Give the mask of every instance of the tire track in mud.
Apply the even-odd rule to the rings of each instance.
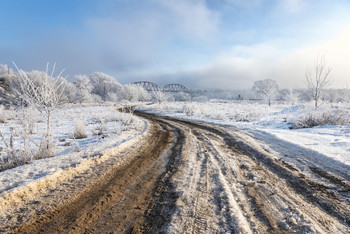
[[[91,185],[80,195],[70,200],[63,206],[57,207],[33,220],[19,226],[14,232],[37,233],[43,232],[50,233],[106,233],[110,232],[121,233],[291,233],[349,233],[350,202],[339,193],[333,193],[326,187],[298,170],[294,166],[279,159],[248,141],[243,133],[229,132],[225,129],[217,126],[139,112],[135,114],[152,121],[153,133],[147,144],[143,145],[131,152],[123,152],[133,154],[131,162],[122,167],[110,167],[103,177]],[[319,168],[313,167],[309,169],[318,176],[326,179],[336,187],[347,191],[349,182],[323,171]]]
[[[267,152],[253,147],[247,143],[239,136],[230,135],[227,131],[215,126],[168,117],[161,117],[185,132],[186,127],[191,129],[191,133],[197,138],[197,142],[209,156],[207,162],[216,168],[216,173],[211,172],[212,191],[208,202],[214,203],[216,207],[216,220],[219,224],[216,231],[223,232],[242,232],[246,233],[253,232],[283,233],[294,232],[345,233],[349,231],[350,206],[340,198],[331,193],[317,182],[297,170],[293,166],[275,158]],[[172,225],[178,228],[184,222],[178,217],[177,225]],[[194,206],[198,206],[198,199],[193,199]],[[186,232],[185,228],[178,232]],[[201,218],[191,217],[195,220]],[[184,200],[192,198],[185,197]],[[191,203],[187,201],[186,206]]]
[[[175,135],[169,127],[164,124],[157,123],[153,125],[154,131],[148,145],[142,146],[135,152],[130,163],[120,168],[111,168],[109,172],[100,180],[93,184],[82,194],[73,200],[67,201],[65,205],[48,212],[42,215],[37,219],[19,226],[14,232],[19,233],[62,233],[71,232],[78,233],[105,232],[113,231],[117,233],[129,232],[133,231],[138,232],[142,231],[145,220],[144,214],[149,207],[151,202],[156,195],[164,195],[162,194],[152,194],[152,190],[159,184],[159,175],[164,172],[169,173],[170,167],[168,166],[167,151],[172,152],[174,147],[173,145]],[[165,213],[163,217],[168,217]]]
[[[197,138],[199,143],[204,147],[209,159],[209,163],[212,165],[214,170],[211,174],[212,190],[213,198],[216,208],[216,213],[219,218],[219,226],[226,231],[232,232],[236,233],[240,231],[240,227],[244,226],[248,226],[245,219],[241,219],[242,215],[234,198],[235,196],[229,188],[230,187],[229,183],[228,170],[225,166],[220,159],[221,155],[205,135],[201,133],[196,130],[191,131]],[[248,232],[243,229],[242,231]]]
[[[160,176],[157,180],[156,184],[157,184],[156,188],[152,194],[152,200],[150,203],[150,205],[145,213],[145,222],[141,228],[137,231],[141,231],[145,233],[154,233],[165,232],[167,227],[171,220],[171,215],[174,211],[176,207],[176,202],[178,198],[178,195],[176,191],[175,184],[171,180],[173,175],[177,173],[179,165],[181,162],[181,157],[182,147],[185,141],[185,137],[183,133],[178,129],[169,124],[167,125],[174,129],[177,139],[171,149],[168,162],[165,170]],[[163,121],[152,120],[164,124]],[[131,231],[135,231],[135,227],[134,229]]]
[[[280,163],[267,155],[259,151],[242,141],[239,141],[226,132],[213,127],[181,120],[174,120],[176,121],[208,131],[216,134],[222,137],[226,145],[231,148],[235,152],[239,151],[243,155],[247,156],[256,161],[258,165],[263,165],[268,170],[279,177],[284,179],[296,193],[302,195],[305,199],[314,204],[318,204],[324,211],[337,218],[340,222],[344,222],[350,227],[350,210],[347,209],[349,204],[339,204],[332,199],[336,199],[333,193],[329,192],[325,187],[316,182],[310,180],[300,173],[296,174],[290,168],[285,166],[284,163]],[[330,181],[337,184],[341,184],[344,188],[344,190],[348,190],[349,183],[343,180],[339,181],[332,178]],[[319,169],[312,169],[316,173],[324,176],[329,174],[327,172],[323,172]]]

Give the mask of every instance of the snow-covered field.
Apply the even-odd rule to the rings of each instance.
[[[147,123],[131,114],[118,112],[117,110],[120,106],[111,105],[99,106],[79,106],[69,105],[57,110],[53,113],[50,126],[54,144],[55,156],[38,160],[28,160],[25,164],[6,170],[6,157],[7,153],[4,143],[8,143],[8,147],[18,151],[23,150],[24,141],[23,132],[25,127],[23,122],[29,122],[23,116],[22,110],[2,110],[1,113],[4,117],[4,123],[0,123],[0,130],[4,136],[4,140],[0,140],[1,157],[0,164],[2,171],[0,169],[0,194],[4,192],[8,192],[14,189],[54,174],[62,175],[62,172],[76,168],[88,166],[96,158],[100,158],[103,153],[125,142],[130,140],[143,133],[147,128]],[[46,127],[45,116],[32,110],[30,114],[26,113],[26,116],[32,125],[32,132],[26,136],[27,148],[33,152],[32,158],[46,132]],[[86,135],[86,137],[78,140],[75,134],[76,128],[80,128]]]
[[[183,227],[195,230],[203,228],[200,221],[206,219],[211,230],[233,230],[233,228],[258,230],[259,216],[250,210],[247,220],[247,211],[252,207],[249,199],[245,198],[246,191],[243,185],[248,187],[248,193],[263,204],[266,200],[269,205],[263,213],[278,221],[282,218],[285,230],[291,227],[305,229],[320,228],[325,224],[318,219],[326,214],[318,209],[318,203],[311,207],[305,208],[305,202],[298,196],[290,195],[285,180],[290,175],[297,175],[293,180],[304,181],[305,176],[314,179],[333,190],[348,183],[338,178],[348,178],[348,169],[350,165],[350,141],[349,106],[325,104],[316,111],[308,105],[298,105],[276,104],[269,106],[261,103],[216,101],[203,103],[193,102],[165,102],[161,104],[137,104],[138,108],[144,111],[214,124],[220,127],[211,126],[206,131],[194,124],[189,132],[188,126],[177,120],[151,116],[153,118],[170,122],[169,126],[178,128],[177,138],[165,133],[165,126],[149,124],[152,120],[143,120],[131,114],[118,112],[122,105],[68,105],[56,110],[52,115],[50,127],[53,138],[55,153],[52,157],[35,159],[35,153],[46,134],[46,116],[30,111],[25,112],[21,109],[2,110],[0,129],[3,136],[1,140],[1,161],[3,168],[0,172],[0,220],[15,224],[21,223],[21,217],[29,217],[38,210],[55,205],[59,201],[62,205],[66,199],[71,199],[82,194],[86,186],[99,178],[106,178],[104,173],[108,167],[118,168],[143,151],[155,155],[152,147],[158,147],[162,144],[155,144],[150,136],[165,134],[157,140],[171,145],[171,150],[166,148],[164,155],[181,155],[183,165],[177,160],[165,160],[173,173],[164,173],[163,183],[164,188],[177,184],[176,189],[181,195],[176,202],[179,212],[173,216],[171,226],[176,232]],[[31,150],[33,158],[25,163],[12,168],[6,168],[6,164],[8,149],[19,156],[25,147]],[[287,172],[289,167],[294,170],[282,175],[282,183],[278,182],[275,174],[261,168],[276,166],[280,164],[289,166],[279,168]],[[152,174],[153,169],[149,171],[139,167],[141,180],[137,183],[129,181],[137,190],[129,190],[130,194],[138,194],[145,175]],[[251,157],[231,149],[234,139],[243,143],[241,149],[253,152]],[[327,174],[325,178],[339,179],[343,184],[337,187],[312,171],[317,170]],[[256,163],[254,153],[266,157],[264,164]],[[126,171],[124,175],[116,174],[120,179],[134,173],[134,167],[128,167],[131,171]],[[327,225],[327,230],[342,230],[339,223],[332,226]],[[328,124],[310,128],[299,128],[307,124]],[[226,133],[231,134],[232,143],[225,143]],[[347,217],[346,208],[340,212],[342,220]],[[171,203],[170,194],[160,195],[170,200],[165,203]],[[191,223],[186,215],[194,211]],[[336,202],[325,196],[323,202]],[[105,192],[108,201],[113,192]],[[148,165],[150,161],[138,161],[143,165]],[[309,192],[313,194],[318,188],[311,188]],[[231,157],[237,153],[245,157]],[[29,206],[28,210],[23,213],[22,208]],[[121,184],[110,188],[120,189]],[[140,151],[140,146],[150,146]],[[140,194],[138,201],[145,201]],[[343,123],[340,125],[329,124],[336,122]],[[221,207],[217,214],[215,206]],[[246,144],[255,148],[244,148]],[[333,218],[327,216],[330,224]],[[338,195],[343,199],[348,195]],[[248,220],[255,220],[251,225]],[[310,210],[297,211],[304,208]],[[166,212],[165,217],[171,216]]]
[[[0,130],[5,139],[0,141],[1,152],[0,193],[5,194],[45,178],[61,176],[68,170],[81,170],[78,168],[85,168],[100,159],[102,153],[136,137],[146,131],[148,123],[128,113],[121,113],[116,110],[121,106],[111,105],[98,106],[94,105],[79,106],[69,105],[54,112],[51,119],[51,132],[54,137],[53,141],[55,145],[55,156],[38,160],[33,160],[11,169],[6,169],[6,149],[4,142],[16,150],[23,150],[24,145],[23,128],[32,128],[26,139],[26,147],[34,152],[45,134],[46,124],[45,117],[32,110],[27,114],[20,110],[2,110],[1,113],[4,123],[0,123]],[[332,106],[328,105],[322,113],[326,113],[330,109],[341,109],[348,122],[341,125],[327,125],[308,128],[290,129],[293,124],[307,116],[312,108],[306,105],[297,105],[277,104],[270,106],[263,104],[244,102],[209,102],[203,103],[191,102],[169,102],[165,103],[140,106],[140,109],[155,113],[234,127],[245,130],[253,135],[272,141],[277,138],[318,153],[323,160],[331,162],[334,160],[344,165],[350,166],[350,141],[349,106]],[[76,139],[75,132],[78,127],[86,134],[86,138]],[[27,116],[24,120],[23,115]]]
[[[154,112],[160,114],[201,121],[224,125],[234,126],[252,133],[253,134],[264,134],[264,137],[273,139],[275,137],[316,152],[326,159],[335,160],[343,164],[350,166],[350,105],[332,105],[324,103],[316,113],[310,104],[299,105],[281,104],[268,105],[248,102],[216,102],[195,103],[167,103],[157,104],[143,107],[148,111]],[[305,121],[311,115],[316,119],[325,119],[329,118],[330,122],[341,115],[341,125],[326,125],[309,128],[289,129],[293,126],[301,121]]]

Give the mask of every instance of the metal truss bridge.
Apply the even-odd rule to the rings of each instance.
[[[178,92],[189,93],[189,89],[188,89],[184,86],[180,84],[169,84],[162,87],[152,82],[146,81],[141,81],[137,82],[131,83],[133,85],[137,85],[142,87],[146,90],[150,92],[155,92],[159,91],[166,92]]]

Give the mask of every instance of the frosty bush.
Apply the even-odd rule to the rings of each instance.
[[[185,104],[183,107],[183,108],[182,112],[189,116],[193,116],[198,110],[197,106],[195,104],[191,103],[192,104]]]
[[[73,138],[78,139],[82,139],[87,137],[86,133],[85,132],[85,125],[82,121],[78,120],[77,122],[76,120],[74,134],[73,133]]]
[[[208,117],[212,115],[213,113],[213,109],[209,106],[203,105],[203,103],[188,103],[183,106],[183,113],[184,113],[189,116],[193,116],[202,118],[203,117]]]
[[[15,128],[11,128],[10,138],[7,143],[1,131],[0,132],[0,136],[3,143],[4,147],[0,147],[0,171],[12,168],[26,163],[36,157],[35,155],[35,151],[33,146],[33,142],[29,142],[29,139],[26,134],[24,130],[22,128],[21,137],[18,137],[16,132],[15,134]],[[14,144],[15,138],[22,138],[23,142],[22,146],[16,148]]]
[[[0,123],[5,123],[5,111],[3,106],[1,104],[0,106]]]
[[[116,135],[120,135],[121,133],[121,127],[118,125],[116,125],[115,128],[115,133]]]
[[[293,119],[290,121],[291,127],[289,127],[293,129],[304,128],[309,128],[317,126],[328,125],[342,125],[346,123],[349,123],[350,119],[350,112],[349,110],[332,108],[317,108],[319,109],[313,108],[306,108],[305,112],[297,116]]]
[[[233,116],[233,120],[239,122],[251,122],[259,119],[260,118],[260,114],[256,112],[251,112],[247,113],[237,113]]]
[[[133,123],[134,122],[136,118],[131,114],[129,113],[124,113],[121,112],[117,113],[115,117],[115,121],[117,121],[121,122],[125,125],[129,125]]]
[[[102,120],[101,120],[97,130],[98,130],[96,135],[103,135],[103,131],[107,130],[106,129],[106,123]]]
[[[45,135],[40,143],[39,148],[37,152],[35,157],[36,159],[40,159],[52,157],[56,154],[56,145],[54,141],[51,136],[47,136]]]

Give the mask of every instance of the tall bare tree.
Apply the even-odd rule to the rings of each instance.
[[[55,63],[50,74],[49,73],[48,68],[49,64],[47,62],[46,72],[42,72],[34,71],[33,75],[32,77],[22,70],[19,69],[13,61],[13,63],[18,72],[18,80],[15,86],[15,90],[17,97],[18,103],[24,105],[29,105],[46,114],[46,139],[45,148],[49,151],[50,141],[49,143],[50,135],[50,118],[53,111],[61,104],[65,101],[65,97],[63,96],[65,87],[65,78],[60,77],[64,70],[63,70],[54,78]]]
[[[325,89],[326,88],[331,84],[332,80],[330,76],[332,69],[331,67],[327,65],[327,63],[325,55],[320,55],[315,59],[314,63],[314,67],[307,69],[306,73],[305,74],[307,87],[312,98],[314,102],[315,108],[317,108],[319,103],[320,98],[321,99]]]
[[[271,105],[271,102],[277,95],[279,87],[276,81],[271,79],[266,79],[264,80],[259,80],[254,82],[253,87],[252,87],[255,92],[263,98],[267,99],[269,106]]]

